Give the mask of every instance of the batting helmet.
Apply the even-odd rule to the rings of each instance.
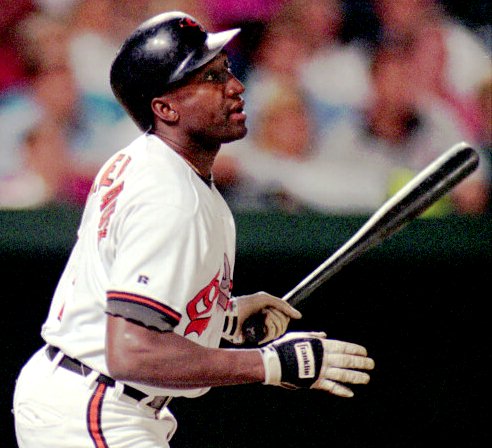
[[[143,131],[149,130],[153,125],[153,114],[151,108],[151,100],[163,94],[170,86],[213,59],[222,49],[240,30],[234,29],[216,33],[210,33],[190,15],[178,11],[160,14],[144,22],[128,37],[119,50],[112,64],[110,75],[110,82],[113,93],[129,114]]]

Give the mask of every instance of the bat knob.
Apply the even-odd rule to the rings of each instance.
[[[265,326],[265,315],[261,313],[257,313],[250,316],[245,320],[242,327],[242,331],[245,338],[245,345],[252,346],[256,346],[262,340],[263,340],[267,333]]]

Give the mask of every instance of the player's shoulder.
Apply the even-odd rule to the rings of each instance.
[[[105,165],[101,171],[100,177],[104,180],[105,172],[109,172],[118,178],[119,182],[124,184],[125,195],[128,200],[145,201],[154,201],[164,204],[178,207],[186,204],[187,210],[197,199],[196,189],[191,179],[189,167],[179,155],[157,137],[149,134],[145,134],[140,136],[124,148],[116,153]]]

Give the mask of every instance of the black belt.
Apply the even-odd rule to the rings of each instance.
[[[68,355],[63,355],[58,365],[68,370],[83,376],[85,377],[89,375],[93,370],[78,360],[67,356]],[[123,385],[123,394],[128,396],[140,402],[142,400],[149,397],[148,395],[143,392],[128,385]],[[146,405],[155,410],[159,411],[169,404],[172,397],[161,396],[157,396],[150,402]],[[111,387],[115,387],[115,380],[108,376],[100,373],[96,380],[98,382],[106,384]],[[60,351],[59,348],[49,345],[46,352],[49,359],[52,361]]]

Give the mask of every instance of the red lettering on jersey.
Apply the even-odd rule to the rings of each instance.
[[[90,195],[95,193],[97,190],[97,183],[94,181],[92,184],[90,191]]]
[[[219,283],[220,270],[209,284],[202,289],[187,305],[186,309],[190,322],[185,329],[184,336],[195,332],[199,336],[204,332],[208,325],[212,315],[212,311],[215,301],[225,311],[229,303],[232,286],[232,281],[230,277],[230,265],[227,256],[224,257],[224,275]]]
[[[117,176],[111,176],[117,167],[121,162],[126,157],[125,154],[118,154],[114,160],[109,166],[103,174],[99,183],[99,187],[108,187],[112,185],[116,177],[118,177],[119,177],[128,164],[131,159],[127,158],[120,169]]]
[[[124,181],[119,184],[105,193],[102,197],[100,207],[101,215],[98,228],[98,241],[106,237],[111,216],[115,213],[117,199],[124,187]],[[128,165],[131,161],[131,157],[124,154],[117,154],[111,162],[108,167],[102,175],[98,184],[94,184],[91,190],[92,193],[96,193],[101,187],[109,187],[113,185],[114,181],[120,177],[124,172]]]
[[[110,190],[103,196],[101,200],[100,209],[101,211],[105,209],[108,205],[110,202],[115,201],[117,197],[121,192],[122,191],[124,186],[124,182],[122,182],[117,186],[115,187]]]
[[[128,156],[122,165],[116,177],[117,178],[119,178],[123,173],[128,165],[131,161],[131,158],[132,157]]]
[[[227,309],[230,299],[233,284],[231,279],[230,264],[227,256],[225,253],[224,258],[224,273],[221,281],[219,287],[219,293],[218,304],[225,310]]]
[[[65,305],[66,304],[63,304],[59,312],[57,317],[60,322],[63,316]]]
[[[102,187],[110,187],[116,179],[120,177],[124,172],[131,161],[131,157],[124,154],[118,154],[103,173],[99,181],[100,182],[95,181],[91,187],[90,194],[94,194]],[[121,165],[116,175],[114,175],[115,171],[119,165]]]
[[[99,241],[103,238],[107,236],[107,229],[109,225],[110,219],[114,212],[115,212],[116,206],[116,200],[112,201],[114,202],[109,203],[101,215],[98,227],[98,239]]]
[[[219,294],[219,280],[218,282],[219,273],[217,273],[213,280],[196,295],[188,304],[186,308],[190,322],[186,328],[183,336],[185,336],[194,332],[200,336],[208,326],[211,316],[212,307]]]

